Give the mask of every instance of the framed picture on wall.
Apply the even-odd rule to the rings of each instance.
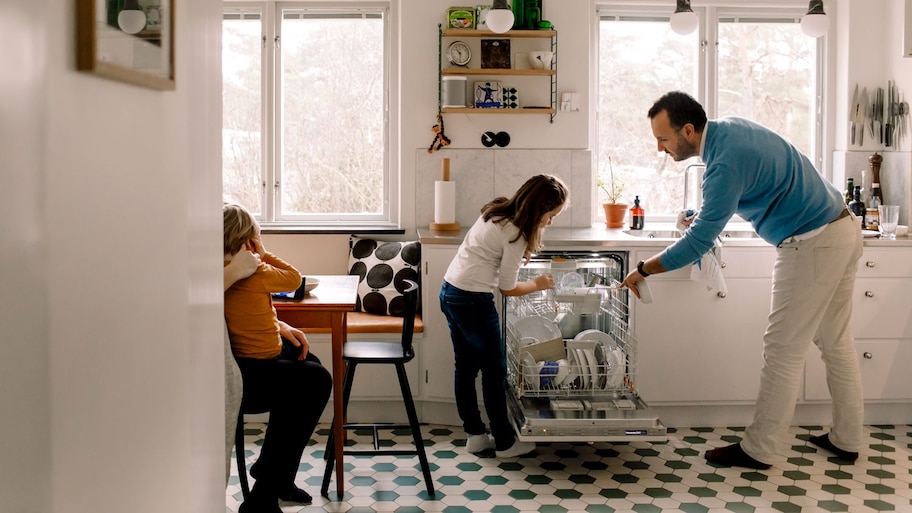
[[[158,90],[175,90],[174,43],[174,25],[175,19],[174,0],[145,0],[141,7],[137,0],[76,0],[77,70],[114,80]]]
[[[486,68],[507,69],[511,68],[511,62],[510,39],[481,39],[481,68]]]

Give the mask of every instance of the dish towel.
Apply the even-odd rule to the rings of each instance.
[[[717,237],[711,250],[702,256],[699,260],[695,261],[691,269],[691,279],[704,284],[708,291],[714,291],[722,296],[727,295],[728,292],[720,263],[721,259],[722,239]],[[692,210],[683,211],[678,214],[676,226],[681,233],[685,233],[688,227],[684,225],[684,221],[692,220],[696,216],[696,212]]]

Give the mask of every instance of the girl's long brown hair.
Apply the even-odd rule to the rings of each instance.
[[[527,180],[517,191],[512,198],[500,197],[496,198],[482,207],[481,212],[484,220],[502,224],[505,220],[511,222],[519,229],[519,233],[511,242],[515,242],[521,235],[527,242],[527,250],[534,252],[540,250],[542,246],[541,241],[542,232],[541,223],[546,214],[564,205],[569,200],[569,191],[566,186],[559,178],[549,175],[536,175]]]

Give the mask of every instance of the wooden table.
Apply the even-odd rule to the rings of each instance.
[[[301,300],[278,300],[274,302],[279,319],[292,326],[312,331],[330,329],[332,338],[333,411],[336,422],[333,423],[336,479],[338,497],[342,497],[344,492],[343,465],[344,432],[342,428],[343,414],[343,379],[345,368],[342,356],[342,346],[347,341],[346,313],[354,309],[357,299],[358,275],[332,275],[330,276],[308,276],[319,280],[319,285]]]

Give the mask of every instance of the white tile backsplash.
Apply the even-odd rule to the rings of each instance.
[[[450,158],[450,179],[456,183],[456,220],[464,227],[471,226],[479,215],[482,206],[497,196],[510,197],[528,178],[537,174],[552,174],[564,181],[571,190],[571,203],[567,210],[556,218],[552,226],[566,228],[591,226],[592,162],[591,152],[587,150],[529,150],[445,149],[429,154],[426,149],[418,149],[416,153],[416,221],[419,226],[425,226],[434,221],[434,182],[442,178],[442,158]]]

